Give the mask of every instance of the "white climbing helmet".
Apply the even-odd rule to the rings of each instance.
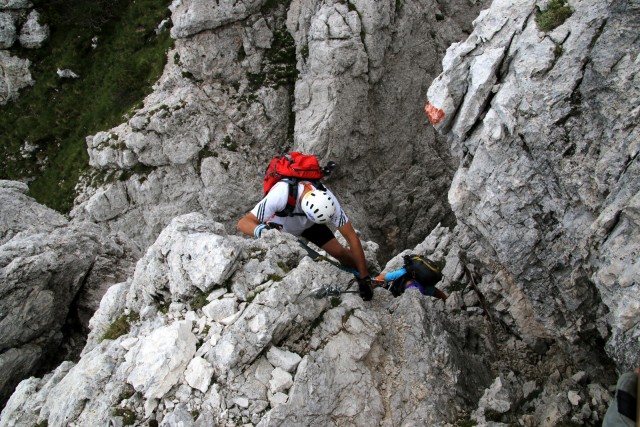
[[[336,211],[335,205],[335,201],[329,193],[325,191],[315,189],[305,194],[302,200],[301,205],[303,211],[309,219],[318,224],[324,224],[329,222],[332,218]]]

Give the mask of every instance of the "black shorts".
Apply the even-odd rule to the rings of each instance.
[[[321,224],[315,224],[304,231],[300,236],[310,241],[320,248],[328,242],[333,239],[335,239],[335,236],[328,226]]]

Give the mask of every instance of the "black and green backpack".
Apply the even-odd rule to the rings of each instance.
[[[400,296],[405,290],[404,285],[407,279],[414,279],[422,285],[425,286],[435,286],[442,278],[442,274],[440,269],[437,264],[427,258],[412,254],[412,255],[404,255],[404,267],[408,273],[393,281],[389,289],[395,297]]]

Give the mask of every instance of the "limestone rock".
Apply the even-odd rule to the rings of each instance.
[[[138,349],[131,350],[133,368],[127,379],[130,384],[147,398],[162,398],[171,387],[175,385],[183,374],[196,350],[196,338],[191,332],[191,328],[188,322],[177,322],[172,325],[154,330],[149,336],[144,338]]]
[[[17,97],[20,89],[28,86],[33,85],[34,81],[29,70],[30,62],[28,59],[23,59],[12,56],[5,50],[0,50],[0,105],[3,105]]]
[[[4,181],[0,180],[0,216],[4,219],[0,223],[0,244],[4,244],[10,240],[17,234],[22,232],[37,233],[46,233],[51,232],[57,228],[67,225],[68,221],[59,213],[51,209],[37,203],[30,197],[25,194],[28,190],[28,185],[13,181]]]
[[[293,385],[293,378],[291,374],[284,370],[278,367],[272,372],[272,378],[270,381],[270,390],[273,394],[285,392]]]
[[[194,0],[184,0],[186,1],[174,2],[171,7],[173,14],[173,27],[171,31],[172,36],[176,38],[186,38],[204,30],[211,29],[245,18],[251,14],[256,12],[267,0],[245,0],[238,2],[231,2],[225,1],[213,3]]]
[[[32,3],[28,0],[0,0],[0,9],[8,9],[6,10],[15,9],[26,9],[32,7]]]
[[[206,393],[212,380],[213,372],[213,368],[207,361],[200,357],[194,357],[188,365],[185,374],[185,379],[190,386],[201,391],[202,393]]]
[[[207,305],[202,309],[204,314],[210,319],[216,321],[220,321],[236,313],[236,303],[234,299],[229,298],[225,298],[220,300],[215,300]]]
[[[13,45],[17,38],[16,19],[15,15],[10,13],[0,11],[0,49],[8,49]]]
[[[414,0],[401,3],[356,1],[349,4],[295,0],[288,7],[267,1],[217,2],[191,0],[172,3],[172,35],[177,41],[155,90],[125,124],[86,138],[91,165],[115,177],[130,177],[98,189],[88,188],[79,198],[71,216],[105,223],[111,230],[125,232],[142,247],[148,247],[172,218],[196,210],[213,217],[229,228],[260,199],[260,178],[266,160],[287,148],[312,152],[326,161],[333,160],[358,179],[336,174],[330,183],[357,228],[369,238],[374,234],[388,252],[407,241],[417,245],[438,221],[453,219],[445,198],[454,165],[447,150],[423,126],[423,117],[415,105],[422,103],[423,91],[441,67],[434,59],[451,42],[460,38],[484,1],[458,1],[440,7],[430,0]],[[399,188],[383,158],[395,158],[406,176]],[[389,200],[388,206],[376,206],[369,203],[372,189]],[[419,184],[427,176],[429,188]],[[406,43],[408,37],[417,37],[414,43]],[[440,19],[429,11],[438,9]]]
[[[86,138],[91,164],[113,180],[80,194],[68,231],[89,219],[112,233],[111,256],[128,258],[113,236],[119,231],[147,250],[132,275],[109,289],[91,322],[92,331],[79,363],[44,377],[23,381],[0,417],[0,424],[121,425],[124,417],[113,414],[116,407],[145,424],[152,418],[164,425],[308,425],[456,425],[474,419],[486,425],[597,425],[609,402],[613,369],[638,365],[636,272],[633,255],[637,250],[638,171],[636,2],[572,2],[572,17],[548,34],[536,28],[536,13],[546,2],[496,0],[478,16],[482,1],[330,1],[294,0],[290,2],[180,0],[172,4],[175,44],[162,76],[142,106],[121,125]],[[341,163],[329,182],[362,235],[368,260],[375,260],[378,240],[386,257],[404,249],[385,266],[385,272],[400,267],[402,254],[415,251],[444,262],[444,278],[438,287],[452,296],[445,304],[411,289],[397,299],[379,287],[370,303],[349,292],[325,301],[308,296],[318,286],[347,286],[351,277],[327,264],[312,262],[292,237],[275,232],[260,241],[228,234],[236,220],[259,199],[264,160],[291,147]],[[35,354],[29,343],[1,354],[8,370]],[[129,319],[128,332],[113,340],[100,340],[116,319]],[[421,108],[427,92],[429,117],[447,141],[425,126]],[[598,342],[606,338],[610,363]],[[94,264],[104,271],[110,257]],[[274,348],[288,352],[284,362]]]
[[[146,423],[151,417],[167,425],[176,421],[196,425],[235,424],[250,420],[255,425],[303,424],[311,417],[319,423],[344,422],[352,425],[452,424],[460,412],[478,411],[478,420],[487,413],[515,419],[514,408],[523,408],[533,422],[540,422],[550,413],[555,423],[572,416],[585,422],[588,413],[568,402],[569,391],[590,397],[596,412],[607,404],[606,388],[583,381],[580,372],[595,372],[590,366],[571,372],[571,361],[560,351],[546,355],[536,369],[551,367],[556,371],[545,378],[539,398],[527,392],[532,403],[524,403],[524,389],[531,390],[531,375],[524,380],[512,374],[493,378],[489,373],[512,365],[528,371],[521,363],[531,357],[524,342],[496,335],[500,345],[492,344],[491,329],[482,316],[447,310],[442,302],[410,290],[397,299],[384,289],[376,289],[373,301],[365,303],[355,294],[342,294],[339,301],[319,300],[308,294],[315,287],[328,283],[348,283],[349,275],[328,264],[312,262],[293,236],[276,233],[271,241],[230,236],[215,222],[193,213],[175,219],[157,240],[156,247],[172,242],[186,260],[201,247],[236,247],[236,265],[225,280],[243,293],[226,293],[220,301],[244,302],[237,321],[227,325],[211,322],[203,309],[188,310],[192,297],[198,295],[199,263],[181,263],[183,293],[168,292],[166,283],[160,286],[162,299],[139,299],[136,295],[152,295],[158,289],[153,281],[138,281],[143,276],[169,277],[170,257],[157,258],[156,248],[151,247],[137,265],[133,278],[110,288],[90,324],[93,330],[79,363],[55,377],[26,380],[20,385],[0,418],[0,424],[19,419],[29,423],[47,419],[50,425],[59,425],[60,420],[78,425],[102,425],[114,419],[115,407]],[[447,291],[462,274],[460,244],[450,230],[440,227],[410,252],[424,253],[434,259],[446,258],[446,276],[438,286]],[[291,268],[278,282],[264,277],[261,285],[251,282],[257,256],[263,264],[275,266],[284,260]],[[128,331],[111,341],[98,338],[113,320],[135,310],[140,316],[131,319]],[[223,271],[228,260],[223,257],[208,258],[208,269]],[[390,261],[387,271],[401,262],[402,254]],[[246,288],[252,296],[250,301],[243,301]],[[198,241],[198,246],[183,245],[187,241]],[[161,307],[168,303],[172,308],[165,312]],[[196,421],[190,415],[196,411],[199,415]]]
[[[59,78],[66,79],[70,78],[75,79],[79,78],[80,76],[76,74],[76,73],[69,69],[57,69],[56,73]]]
[[[191,296],[198,290],[207,293],[215,287],[219,287],[233,272],[236,267],[236,261],[240,253],[240,246],[235,238],[227,238],[216,233],[224,232],[220,224],[208,220],[201,214],[187,214],[174,220],[161,234],[155,244],[148,248],[146,256],[138,263],[131,287],[132,291],[129,295],[131,307],[138,309],[159,299],[169,300],[171,298],[178,300]],[[233,313],[225,312],[225,317]]]
[[[267,353],[267,358],[272,365],[285,371],[290,373],[294,372],[301,360],[300,356],[294,353],[274,347],[271,347]]]
[[[133,255],[125,240],[117,241],[104,235],[94,223],[69,223],[60,214],[39,204],[23,193],[27,189],[20,184],[3,181],[0,185],[0,214],[3,219],[0,230],[0,291],[2,295],[0,310],[3,314],[0,324],[3,333],[0,339],[0,355],[4,368],[0,377],[0,400],[4,400],[18,381],[35,372],[41,364],[57,358],[62,352],[58,348],[63,341],[61,330],[69,317],[78,316],[87,323],[88,318],[79,313],[83,310],[91,314],[95,311],[105,289],[131,272]],[[73,302],[75,311],[70,311]]]
[[[29,14],[26,22],[22,25],[18,39],[21,45],[22,46],[29,49],[40,48],[49,37],[49,26],[45,24],[40,24],[40,15],[36,10],[32,10]]]
[[[501,277],[501,294],[491,294],[527,337],[552,337],[575,343],[581,334],[593,331],[608,339],[607,351],[624,370],[638,364],[637,326],[630,321],[640,306],[635,264],[630,262],[629,253],[637,247],[638,223],[633,219],[638,197],[638,173],[636,160],[638,127],[631,115],[640,96],[640,87],[631,76],[638,74],[638,64],[632,64],[631,53],[638,43],[627,38],[628,29],[639,27],[617,3],[607,4],[596,1],[571,5],[573,13],[561,26],[546,35],[536,27],[535,1],[496,1],[474,21],[474,30],[467,40],[451,45],[443,61],[443,72],[429,88],[427,109],[435,128],[449,137],[453,154],[462,161],[448,194],[455,217],[465,218],[458,231],[479,244],[469,255],[485,265],[494,264],[490,272]],[[608,334],[603,323],[607,321],[613,333]],[[605,309],[613,314],[604,318]]]

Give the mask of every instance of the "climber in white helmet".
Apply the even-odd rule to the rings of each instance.
[[[261,201],[237,223],[237,229],[245,234],[259,238],[265,229],[275,228],[306,239],[321,248],[339,261],[343,266],[357,270],[360,295],[364,300],[370,300],[373,296],[373,289],[361,242],[353,227],[334,194],[324,186],[302,180],[293,182],[282,180],[274,185]],[[348,247],[341,246],[327,224],[333,224],[348,243]],[[290,186],[297,186],[294,191],[290,191]]]

